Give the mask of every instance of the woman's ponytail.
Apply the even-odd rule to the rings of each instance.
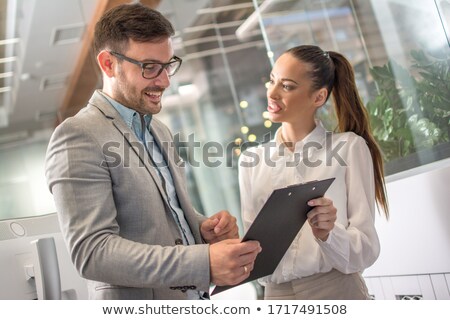
[[[342,55],[336,52],[330,51],[324,51],[317,46],[311,45],[301,45],[288,50],[285,52],[291,54],[299,60],[311,65],[309,76],[312,82],[312,90],[318,90],[325,87],[328,91],[327,100],[332,94],[334,102],[334,106],[338,121],[339,131],[344,132],[350,131],[364,138],[370,151],[373,163],[375,183],[375,198],[377,202],[377,206],[383,210],[387,218],[389,217],[389,210],[385,185],[382,153],[371,132],[368,114],[357,91],[353,68],[347,59]]]
[[[366,108],[365,108],[357,90],[352,66],[344,56],[336,52],[329,52],[329,56],[334,65],[334,81],[332,91],[334,106],[338,122],[339,132],[345,132],[350,131],[364,138],[366,141],[372,157],[375,181],[375,189],[377,204],[384,212],[387,218],[389,217],[389,210],[385,185],[382,153],[371,132],[369,118]]]

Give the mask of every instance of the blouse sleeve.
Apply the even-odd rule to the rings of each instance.
[[[246,232],[252,223],[253,219],[255,215],[252,204],[252,199],[251,184],[250,180],[251,176],[250,167],[247,165],[249,162],[244,152],[239,159],[239,167],[238,165],[239,179],[240,196],[241,206],[241,217],[244,228],[244,232]]]
[[[336,223],[326,242],[322,242],[318,240],[324,254],[324,258],[336,269],[344,273],[362,272],[366,268],[372,265],[378,257],[380,250],[379,241],[374,224],[375,214],[375,194],[374,173],[371,155],[367,145],[364,139],[358,136],[353,136],[356,138],[349,141],[349,146],[345,179],[347,191],[347,225]]]

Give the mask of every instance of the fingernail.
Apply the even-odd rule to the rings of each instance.
[[[314,205],[314,201],[313,200],[309,200],[311,201],[308,201],[308,205],[313,206]]]

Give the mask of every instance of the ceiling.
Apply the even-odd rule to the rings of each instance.
[[[121,3],[134,2],[125,0],[2,0],[0,4],[0,148],[26,140],[41,139],[50,135],[56,125],[69,116],[73,115],[84,106],[95,88],[101,86],[100,75],[91,52],[91,45],[94,25],[100,16],[108,9]],[[140,0],[143,4],[156,8],[164,14],[174,25],[176,32],[174,43],[176,54],[182,56],[184,61],[194,60],[205,56],[219,54],[221,49],[217,31],[219,28],[222,40],[227,41],[227,50],[237,50],[257,44],[262,45],[261,36],[257,31],[242,42],[236,37],[236,30],[254,11],[252,0]],[[176,79],[183,83],[183,69],[187,78],[190,68],[182,68]]]
[[[2,64],[2,73],[8,73],[8,77],[3,78],[1,100],[0,141],[5,141],[27,137],[35,131],[48,127],[50,123],[54,122],[57,106],[61,103],[68,79],[74,67],[82,43],[81,39],[94,11],[95,2],[86,0],[74,1],[53,1],[49,0],[25,1],[3,1],[6,6],[2,7],[2,25],[7,27],[3,30],[2,39],[18,41],[2,46],[2,56],[12,60]]]
[[[85,104],[95,88],[99,86],[100,77],[91,53],[93,27],[101,14],[112,7],[130,1],[120,0],[7,0],[0,3],[0,146],[49,136],[57,124],[66,117],[74,114]],[[140,2],[155,8],[161,0],[148,0]]]
[[[48,138],[56,125],[85,106],[95,88],[101,87],[101,77],[91,50],[92,39],[95,23],[104,12],[117,5],[136,1],[123,0],[0,0],[0,147],[27,140]],[[183,58],[184,63],[173,84],[165,95],[165,108],[169,105],[171,94],[176,95],[177,85],[194,82],[193,78],[199,76],[196,67],[209,68],[199,63],[210,64],[209,69],[223,53],[239,52],[252,54],[252,59],[257,59],[252,48],[265,48],[252,0],[140,0],[141,3],[159,10],[173,23],[176,33],[173,40],[175,53]],[[258,0],[261,10],[272,22],[276,36],[280,42],[288,42],[289,37],[298,30],[288,26],[282,30],[279,25],[286,13],[292,13],[297,20],[305,16],[302,10],[295,7],[300,1],[286,0]],[[241,54],[234,54],[232,63],[242,63]],[[202,89],[209,87],[204,79],[198,87]],[[263,61],[252,61],[256,64],[267,63],[267,58],[262,55]],[[313,1],[309,1],[311,9],[320,5]],[[339,6],[340,0],[333,0],[333,5]],[[319,18],[316,28],[323,28]],[[329,0],[321,0],[320,4],[332,2]],[[243,78],[242,72],[233,76]],[[203,60],[204,56],[212,59]],[[246,70],[244,64],[241,69]]]

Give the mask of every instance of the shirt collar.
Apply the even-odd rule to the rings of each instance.
[[[317,142],[323,145],[326,138],[326,130],[323,126],[320,120],[316,119],[316,127],[303,139],[295,143],[294,153],[285,147],[281,138],[281,127],[278,128],[272,141],[272,146],[275,142],[275,147],[270,149],[270,158],[273,159],[280,156],[280,153],[286,155],[292,153],[299,154],[303,154],[303,147],[306,143],[311,142]],[[313,148],[308,148],[308,151],[311,153]],[[286,150],[281,151],[283,147]],[[280,152],[276,151],[280,150]]]
[[[140,117],[139,113],[134,110],[129,108],[118,102],[106,94],[100,91],[101,93],[119,113],[126,124],[130,129],[133,129],[133,123],[140,123]],[[151,114],[145,114],[144,117],[146,127],[149,128],[151,122],[152,116]]]

